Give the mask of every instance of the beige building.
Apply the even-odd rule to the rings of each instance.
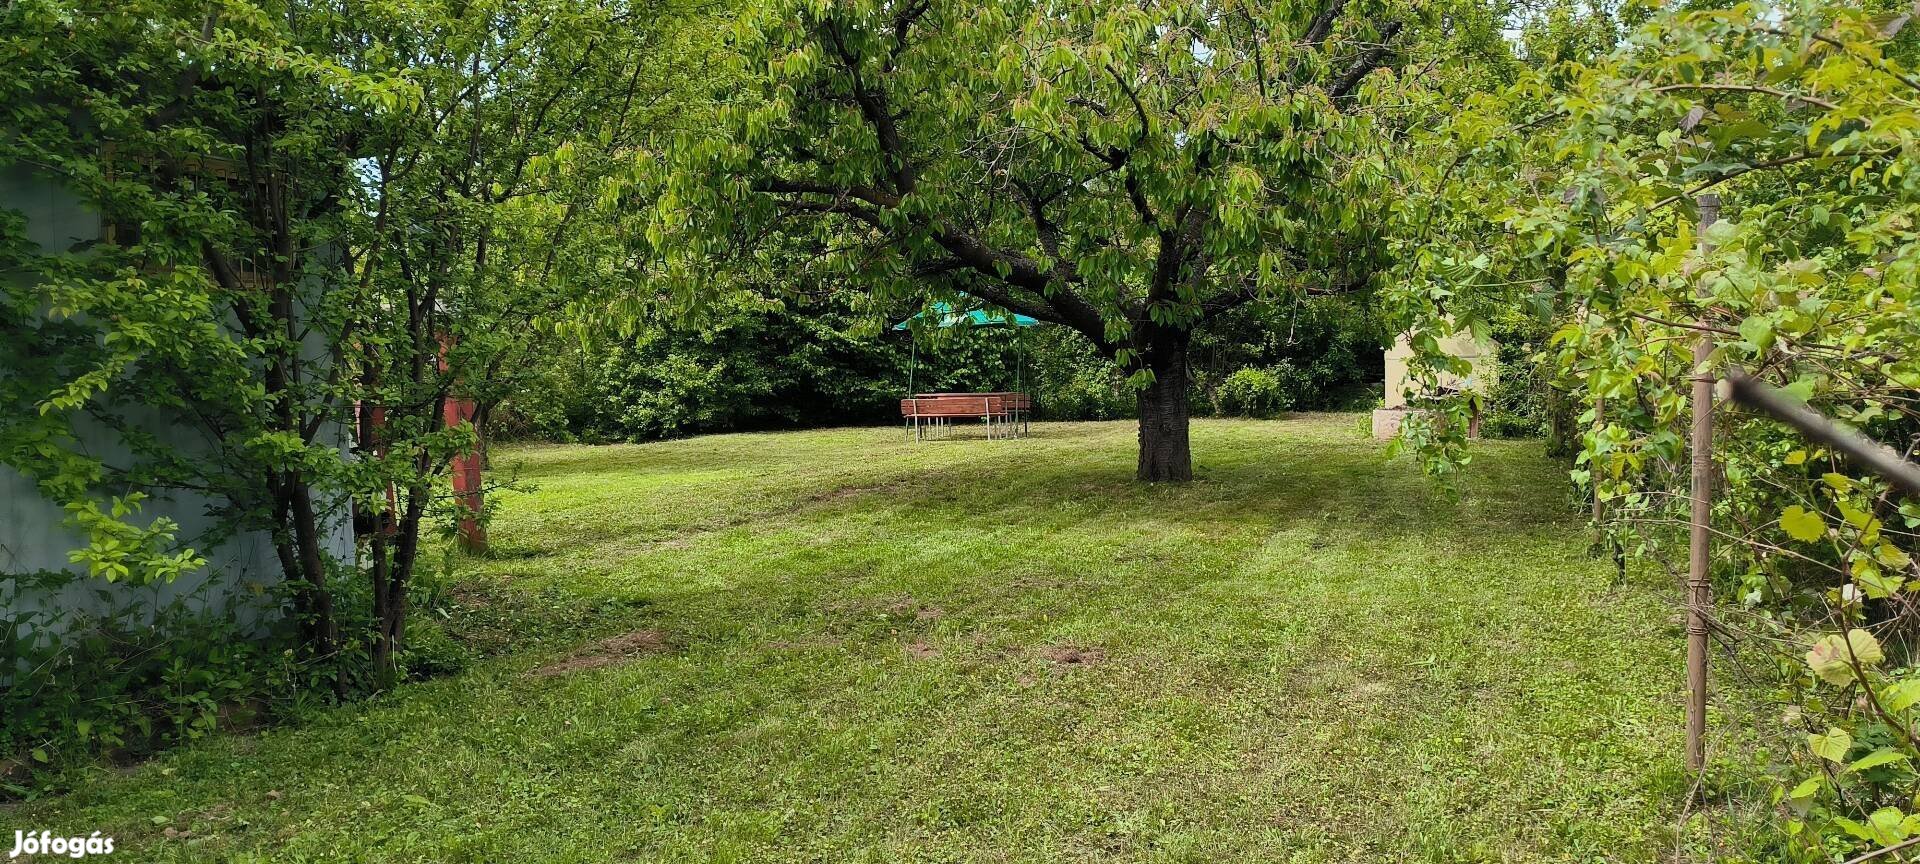
[[[1396,435],[1403,419],[1413,409],[1409,404],[1409,391],[1417,387],[1409,373],[1409,361],[1413,354],[1408,336],[1402,334],[1385,354],[1385,376],[1384,406],[1373,413],[1372,427],[1374,438],[1387,439]],[[1438,383],[1440,392],[1476,391],[1484,394],[1493,382],[1496,371],[1497,346],[1490,341],[1474,340],[1469,334],[1455,334],[1441,340],[1441,349],[1451,355],[1467,360],[1473,369],[1466,377],[1443,373]],[[1477,414],[1469,434],[1477,434],[1478,421]],[[1416,401],[1420,394],[1412,393]]]

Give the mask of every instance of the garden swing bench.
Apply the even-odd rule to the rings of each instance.
[[[900,402],[903,423],[914,441],[924,440],[929,434],[947,432],[957,420],[979,420],[989,439],[1009,439],[1023,436],[1030,431],[1031,396],[1020,390],[1021,362],[1017,362],[1015,388],[1011,391],[920,393],[914,391],[914,381],[917,364],[917,340],[913,340],[910,357],[908,393]],[[942,329],[958,326],[983,327],[1010,326],[1019,329],[1035,326],[1040,322],[1028,316],[995,310],[975,309],[963,312],[957,311],[948,302],[934,302],[930,308],[896,324],[893,329],[911,331],[916,320],[930,321],[932,326]]]

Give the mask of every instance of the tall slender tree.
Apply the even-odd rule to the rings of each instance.
[[[108,228],[97,242],[46,249],[20,215],[0,208],[0,355],[9,373],[0,379],[0,462],[32,478],[90,540],[75,558],[106,579],[166,580],[205,561],[193,552],[243,530],[270,536],[309,657],[331,663],[355,637],[333,602],[339,583],[365,574],[372,582],[372,660],[382,682],[398,675],[410,579],[422,554],[422,525],[450,512],[443,489],[449,457],[474,445],[475,424],[446,422],[449,397],[472,399],[479,425],[576,302],[627,273],[608,179],[631,174],[646,140],[678,116],[701,64],[694,8],[671,0],[496,0],[368,6],[354,1],[195,3],[143,0],[94,8],[59,0],[0,5],[0,49],[21,60],[0,69],[0,85],[15,95],[0,105],[0,170],[34,172],[66,189]],[[222,536],[177,538],[170,522],[135,523],[143,496],[187,489],[219,503]],[[84,444],[84,429],[117,431],[134,457],[109,464]],[[349,558],[326,539],[360,507],[363,555]],[[168,445],[196,435],[206,446]]]

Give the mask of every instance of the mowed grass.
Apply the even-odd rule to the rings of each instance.
[[[1525,441],[1481,444],[1461,498],[1450,499],[1362,434],[1353,415],[1320,415],[1271,422],[1195,421],[1196,483],[1148,488],[1131,481],[1134,433],[1130,424],[1043,424],[1025,441],[909,441],[893,428],[721,436],[638,446],[504,448],[493,461],[532,488],[501,496],[493,558],[461,562],[449,631],[492,640],[494,656],[462,672],[259,734],[220,736],[5,815],[10,825],[115,835],[122,858],[141,861],[592,862],[629,861],[1646,861],[1667,855],[1683,795],[1680,635],[1662,585],[1614,582],[1609,566],[1591,559],[1560,468]]]

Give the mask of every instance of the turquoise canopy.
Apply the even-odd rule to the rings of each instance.
[[[930,308],[894,325],[893,330],[908,330],[913,321],[926,317],[930,311],[939,317],[934,325],[942,329],[961,325],[974,326],[992,326],[1009,325],[1022,328],[1037,326],[1040,322],[1031,317],[999,310],[975,309],[964,312],[957,312],[951,304],[937,300]]]
[[[908,330],[914,321],[926,317],[930,312],[937,316],[934,326],[942,329],[963,325],[976,327],[989,326],[1010,326],[1024,328],[1037,326],[1040,322],[1032,317],[997,309],[975,309],[963,312],[956,311],[952,305],[944,301],[935,301],[930,307],[894,325],[893,330]],[[914,394],[914,377],[917,366],[917,339],[910,339],[912,353],[909,368],[908,395]],[[1020,367],[1024,365],[1023,359],[1016,367],[1016,391],[1019,387]],[[1016,330],[1016,342],[1020,341]]]

